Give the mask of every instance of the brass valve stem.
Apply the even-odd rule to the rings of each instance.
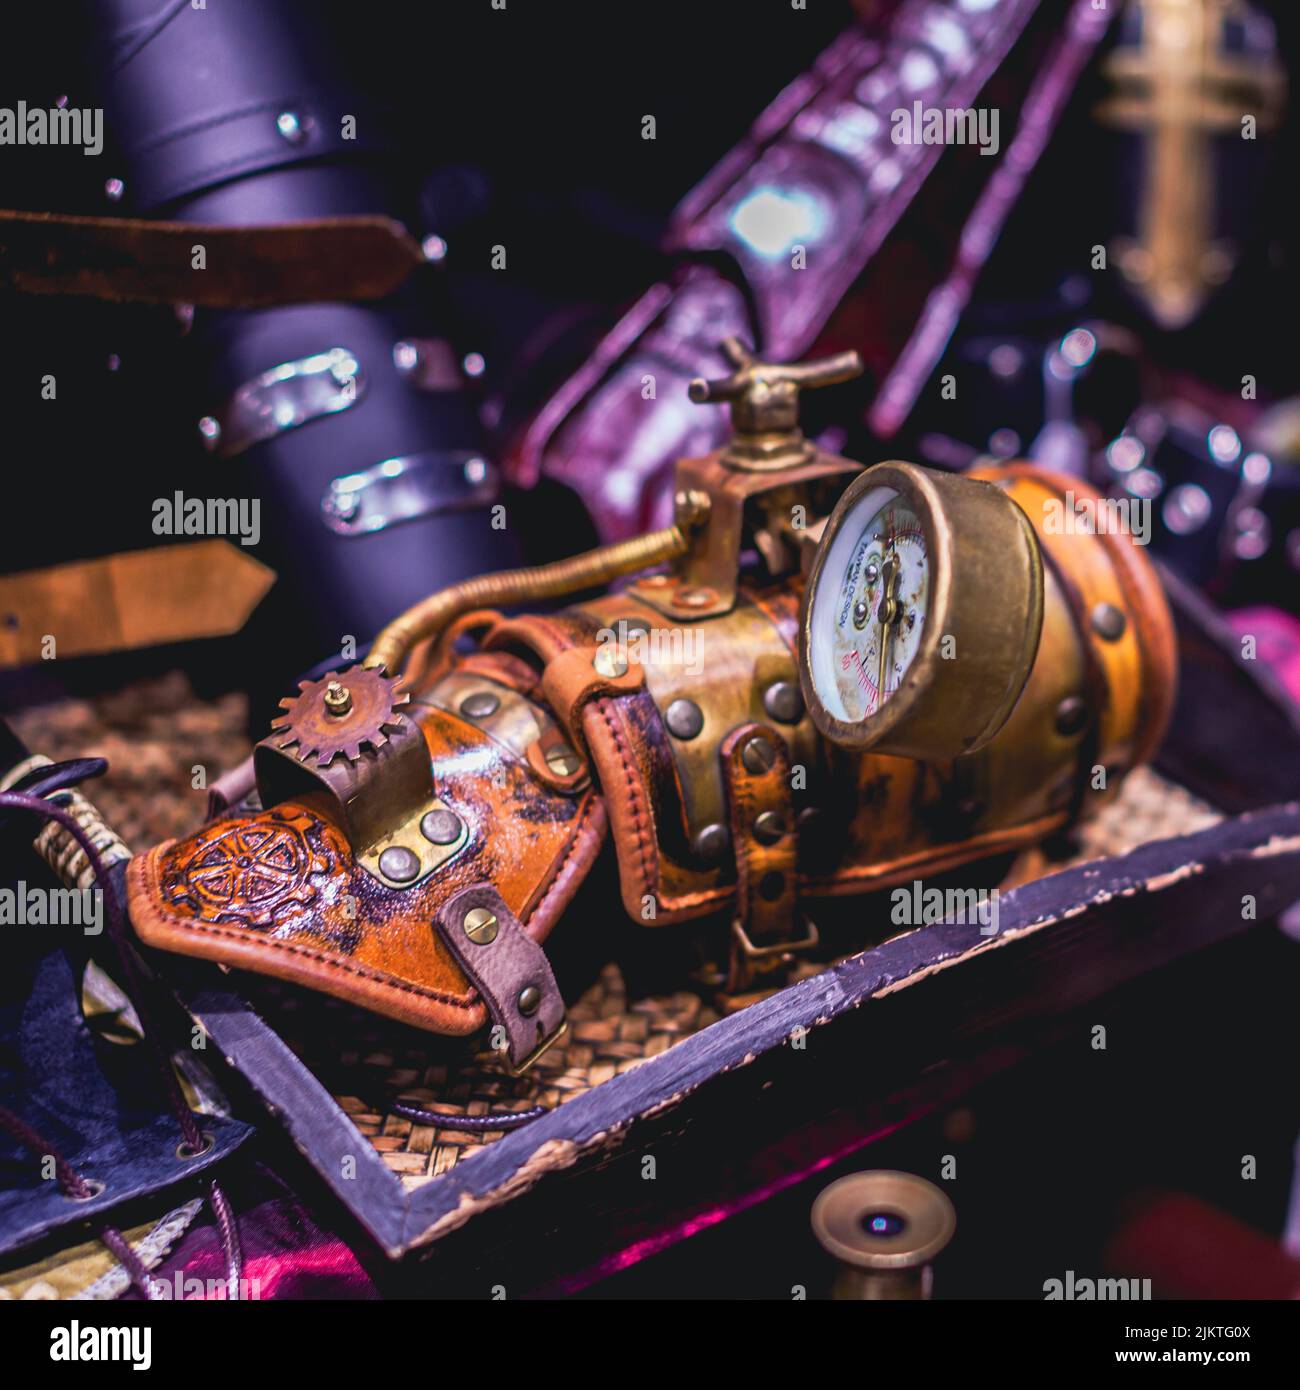
[[[576,556],[545,565],[498,572],[463,581],[428,596],[388,624],[376,638],[363,665],[383,670],[390,676],[398,674],[415,644],[437,634],[459,616],[476,608],[505,606],[559,596],[608,584],[613,579],[672,560],[684,554],[689,545],[685,533],[676,525],[639,537],[594,549]]]

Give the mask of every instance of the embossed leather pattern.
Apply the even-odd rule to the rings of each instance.
[[[265,973],[324,991],[416,1026],[454,1035],[473,1032],[488,1020],[483,1002],[431,925],[443,904],[466,886],[489,881],[535,941],[544,939],[599,851],[606,828],[603,804],[591,789],[565,796],[542,786],[521,759],[467,720],[444,710],[417,705],[412,708],[428,743],[439,798],[468,826],[467,842],[426,880],[405,891],[386,887],[356,863],[345,836],[315,795],[253,814],[219,819],[184,840],[167,843],[133,860],[128,873],[132,922],[145,944]]]

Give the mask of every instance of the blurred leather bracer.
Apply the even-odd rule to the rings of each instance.
[[[966,755],[933,762],[841,747],[818,732],[801,696],[800,611],[808,581],[797,571],[761,583],[744,577],[728,595],[681,585],[724,542],[727,487],[770,488],[757,469],[721,454],[682,463],[682,474],[714,497],[675,574],[646,574],[628,588],[556,613],[514,616],[472,607],[410,652],[405,705],[379,663],[305,685],[256,754],[262,809],[237,808],[192,835],[136,858],[129,870],[131,920],[146,944],[286,978],[437,1033],[468,1034],[493,1019],[505,1029],[509,1062],[520,1067],[555,1034],[563,1006],[539,945],[551,932],[612,830],[623,908],[632,920],[668,930],[718,915],[732,923],[731,948],[716,981],[734,994],[777,979],[794,956],[816,952],[816,901],[904,883],[1039,841],[1111,796],[1125,773],[1151,754],[1167,720],[1174,690],[1174,644],[1169,612],[1155,571],[1130,536],[1048,525],[1088,490],[1076,480],[1013,464],[943,485],[1008,496],[1041,560],[1041,626],[1020,691],[998,732]],[[858,466],[809,449],[809,460],[778,463],[774,475],[841,484]],[[712,593],[714,612],[666,627],[665,613]],[[763,438],[791,443],[798,431]]]

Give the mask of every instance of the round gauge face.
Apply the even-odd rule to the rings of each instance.
[[[898,689],[920,646],[930,599],[930,562],[925,533],[916,512],[897,491],[883,486],[865,492],[834,537],[812,595],[809,628],[809,668],[815,689],[826,710],[838,719],[855,724],[877,713]]]

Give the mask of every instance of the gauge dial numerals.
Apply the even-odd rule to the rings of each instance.
[[[1043,611],[1042,557],[1031,524],[1015,501],[987,482],[890,461],[871,466],[849,484],[827,520],[809,572],[800,629],[801,687],[814,724],[825,737],[841,747],[933,760],[956,758],[982,748],[1005,723],[1027,681],[1037,651]]]
[[[833,679],[841,719],[859,720],[877,712],[896,691],[918,651],[928,611],[930,568],[925,535],[915,511],[896,493],[888,492],[871,512],[838,558],[842,563],[822,577],[825,584],[837,584],[834,604],[821,609],[832,619],[828,630],[816,632],[816,665]]]

